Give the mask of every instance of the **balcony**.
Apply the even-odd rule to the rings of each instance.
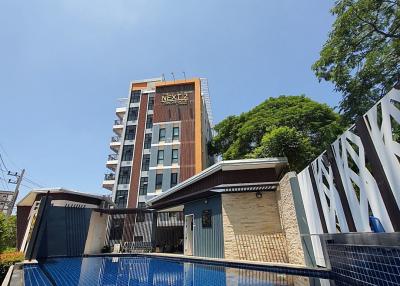
[[[118,154],[110,154],[109,156],[108,154],[108,159],[106,163],[106,167],[113,171],[115,171],[117,167],[118,161]]]
[[[109,174],[105,174],[102,186],[103,186],[103,188],[110,190],[112,190],[115,182],[115,174],[113,173],[107,173]]]
[[[112,151],[118,152],[120,148],[121,144],[121,137],[117,136],[113,136],[111,139],[110,147]]]
[[[127,110],[127,108],[125,107],[120,107],[116,108],[116,114],[120,120],[122,120]]]
[[[117,135],[121,135],[123,130],[123,121],[120,119],[118,119],[114,121],[113,130]]]

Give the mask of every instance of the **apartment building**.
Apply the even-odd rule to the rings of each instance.
[[[199,78],[184,80],[166,81],[161,78],[153,78],[151,79],[132,81],[130,87],[128,99],[121,101],[123,105],[116,109],[116,119],[113,126],[114,135],[111,140],[110,147],[113,153],[109,155],[106,166],[112,171],[104,176],[103,187],[112,191],[113,201],[120,207],[143,207],[146,201],[198,173],[214,163],[214,158],[208,155],[207,144],[212,136],[212,118],[207,79]]]

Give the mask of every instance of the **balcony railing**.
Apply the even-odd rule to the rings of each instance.
[[[115,174],[113,173],[107,173],[109,174],[105,174],[104,179],[106,181],[111,180],[115,180]]]
[[[114,125],[122,125],[122,121],[123,120],[118,119],[114,120]]]
[[[121,138],[122,137],[117,136],[113,136],[112,138],[111,136],[111,142],[120,142]]]
[[[108,160],[111,161],[119,159],[118,158],[118,154],[111,154],[109,155],[108,156]]]

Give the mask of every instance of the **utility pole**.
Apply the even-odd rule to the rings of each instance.
[[[14,193],[12,200],[9,204],[9,209],[8,207],[7,214],[8,216],[12,214],[12,211],[17,198],[19,193],[19,188],[22,181],[25,170],[26,169],[22,169],[21,173],[19,176],[18,173],[14,173],[8,172],[8,175],[13,176],[14,176],[17,178],[16,182],[11,181],[11,179],[9,179],[9,183],[17,184],[16,185]]]

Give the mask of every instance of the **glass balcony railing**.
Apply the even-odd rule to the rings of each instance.
[[[123,120],[118,119],[114,120],[114,125],[122,125],[122,121]]]
[[[108,156],[108,160],[111,161],[119,159],[118,158],[118,154],[111,154],[109,155]]]
[[[121,141],[121,137],[117,136],[113,136],[112,138],[111,136],[111,142],[120,142]]]
[[[106,181],[111,180],[115,180],[115,174],[113,173],[107,173],[109,174],[105,174],[104,179]]]

